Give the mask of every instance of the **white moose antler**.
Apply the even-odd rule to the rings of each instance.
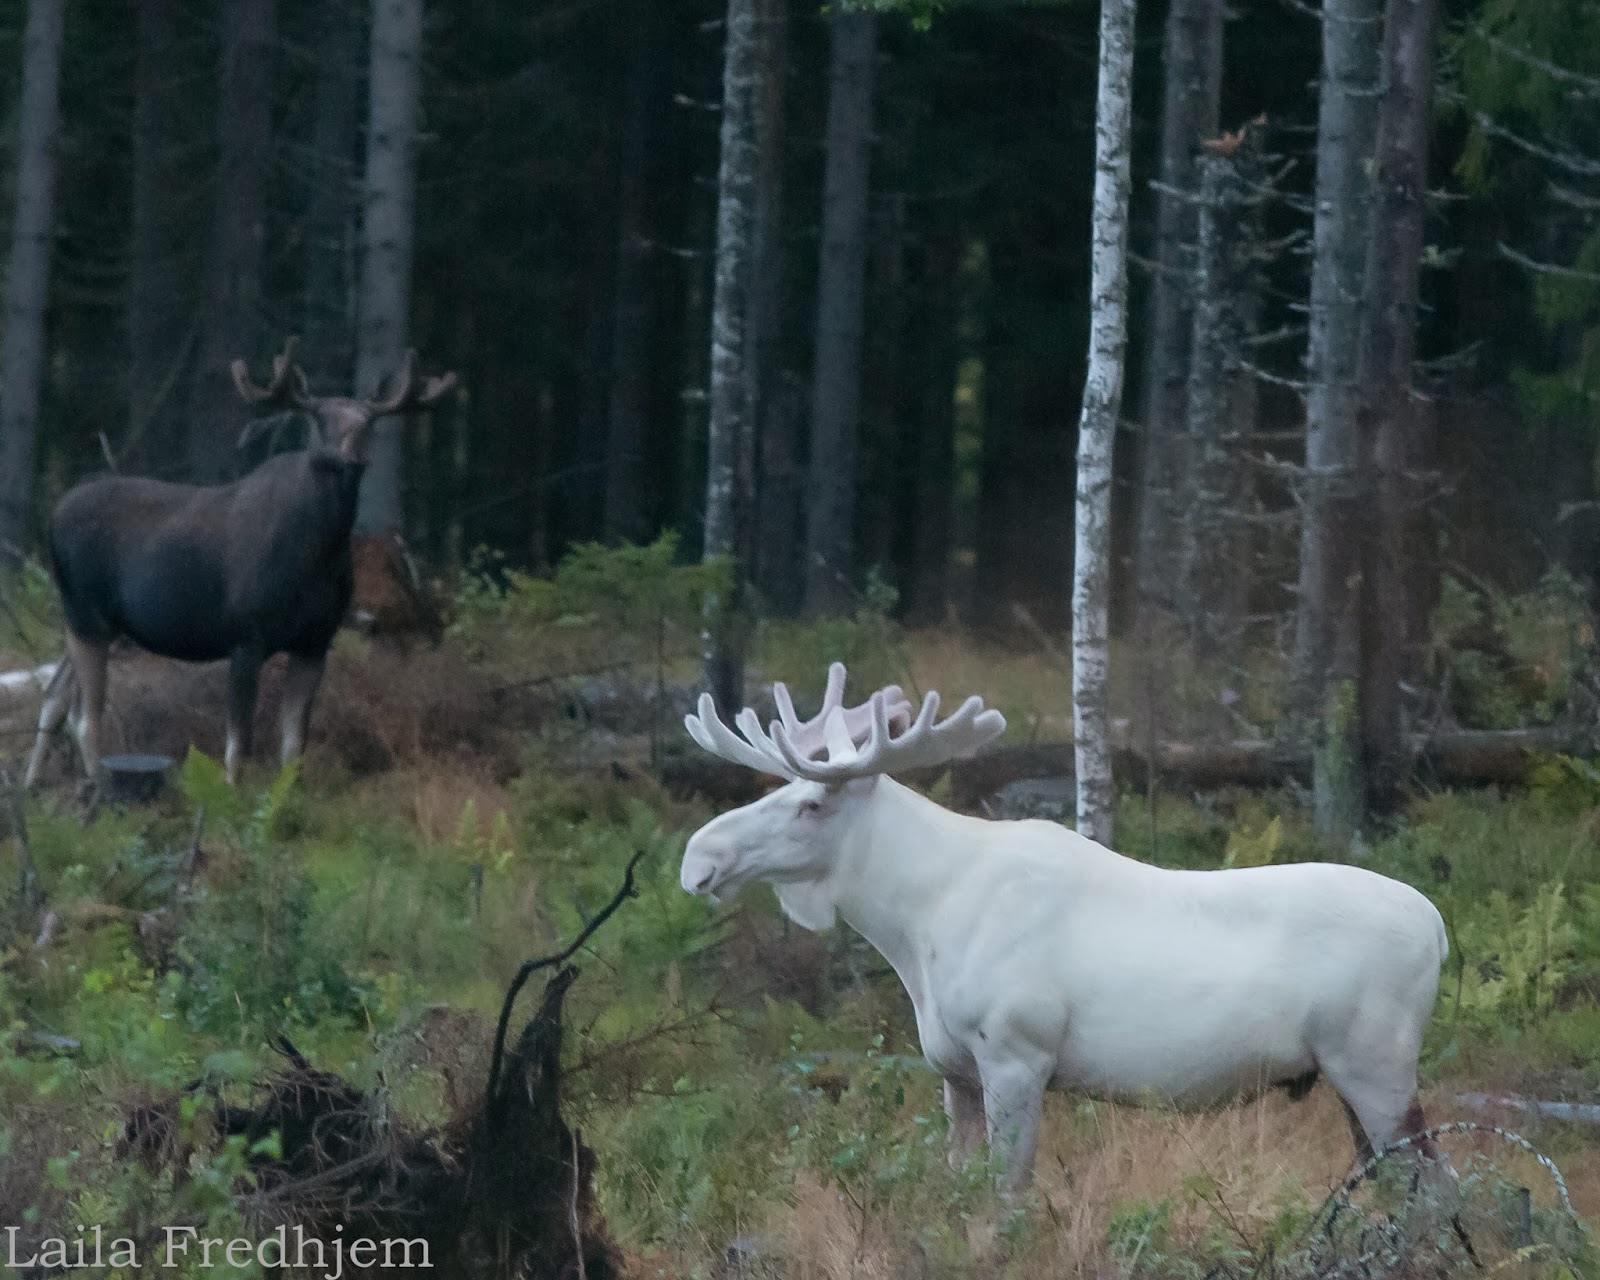
[[[782,723],[774,722],[768,734],[774,742],[780,729],[802,759],[810,759],[829,745],[826,735],[828,718],[835,709],[842,710],[845,729],[852,743],[860,743],[869,730],[872,722],[872,698],[853,708],[843,707],[843,696],[847,673],[843,663],[835,662],[830,665],[822,706],[815,717],[802,723],[796,715],[788,689],[783,682],[774,682],[773,693]],[[879,691],[888,707],[891,726],[898,726],[902,731],[911,724],[913,707],[898,684],[887,686]]]
[[[785,735],[795,754],[805,761],[827,748],[831,758],[853,749],[855,742],[867,737],[872,721],[871,699],[853,708],[842,705],[847,673],[843,663],[831,664],[821,709],[810,721],[800,721],[785,683],[776,682],[772,689],[780,717],[763,733],[756,711],[745,707],[733,720],[741,734],[736,734],[718,718],[711,694],[701,694],[697,714],[685,716],[685,727],[699,746],[718,757],[791,780],[800,776],[774,741],[777,734]],[[897,684],[880,691],[890,709],[890,719],[902,726],[910,724],[912,707]],[[830,744],[827,727],[834,712],[841,713],[844,738]]]
[[[786,687],[780,682],[772,687],[780,716],[764,734],[754,709],[746,707],[735,718],[738,735],[720,721],[710,694],[701,695],[697,714],[684,717],[688,732],[703,749],[726,760],[781,777],[829,783],[934,765],[965,755],[1004,732],[1005,720],[998,711],[985,708],[980,697],[970,696],[955,713],[936,725],[939,695],[929,692],[915,720],[911,718],[912,706],[899,686],[891,685],[874,693],[865,703],[847,709],[842,703],[846,672],[843,664],[833,663],[822,708],[810,721],[799,721]]]

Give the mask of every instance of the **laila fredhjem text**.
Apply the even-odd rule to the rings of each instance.
[[[329,1280],[341,1280],[347,1263],[354,1268],[432,1269],[428,1242],[424,1239],[396,1239],[346,1238],[340,1225],[331,1239],[307,1235],[302,1227],[281,1225],[259,1239],[203,1237],[194,1226],[164,1226],[147,1259],[140,1256],[140,1244],[123,1236],[106,1241],[103,1226],[79,1227],[71,1237],[48,1237],[33,1245],[19,1242],[19,1227],[4,1227],[4,1265],[8,1268],[84,1269],[105,1267],[139,1269],[148,1264],[165,1269],[187,1266],[203,1269],[224,1265],[239,1269],[254,1261],[264,1269],[287,1266]]]

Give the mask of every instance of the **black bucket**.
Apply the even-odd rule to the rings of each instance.
[[[101,762],[103,798],[109,804],[134,806],[148,804],[156,800],[164,789],[173,760],[166,756],[150,754],[122,754],[103,758]]]

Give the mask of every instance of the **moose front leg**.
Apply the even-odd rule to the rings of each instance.
[[[986,1121],[983,1092],[980,1086],[970,1082],[948,1078],[944,1080],[944,1105],[950,1124],[949,1162],[953,1168],[958,1168],[968,1160],[986,1137]]]
[[[303,753],[307,742],[312,705],[324,674],[326,658],[324,654],[314,657],[290,655],[284,678],[281,718],[281,764],[286,764]]]
[[[107,684],[108,643],[85,640],[67,630],[66,641],[69,661],[76,678],[81,701],[77,736],[86,774],[92,785],[98,781],[101,746],[101,728]],[[64,687],[70,688],[71,680],[64,682]],[[43,729],[43,713],[41,719],[41,733]]]
[[[225,758],[226,777],[230,785],[237,785],[241,762],[251,756],[253,745],[253,726],[259,675],[265,657],[259,650],[242,648],[234,651],[231,659],[229,679],[228,718]]]
[[[1006,1189],[1009,1194],[1025,1191],[1031,1182],[1037,1136],[1048,1072],[1041,1073],[1020,1059],[996,1058],[979,1063],[989,1146],[1006,1170]]]

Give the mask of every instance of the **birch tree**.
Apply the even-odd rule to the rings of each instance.
[[[1197,159],[1200,142],[1218,134],[1223,57],[1223,5],[1221,0],[1174,0],[1168,11],[1162,46],[1164,84],[1154,272],[1140,409],[1141,473],[1137,570],[1140,599],[1147,604],[1165,600],[1170,590],[1163,567],[1170,562],[1172,515],[1178,508],[1170,492],[1182,475],[1173,455],[1185,420],[1193,308],[1190,276],[1196,232]]]
[[[1114,804],[1108,700],[1108,628],[1111,556],[1112,456],[1122,397],[1127,321],[1127,254],[1131,156],[1132,83],[1135,0],[1102,0],[1099,33],[1098,88],[1096,111],[1096,162],[1093,205],[1090,348],[1079,427],[1077,459],[1072,661],[1078,830],[1091,839],[1110,844]]]
[[[59,106],[59,72],[65,0],[29,0],[23,42],[22,92],[16,198],[7,286],[3,346],[0,350],[0,564],[9,561],[25,546],[32,492],[54,212]]]
[[[1341,725],[1349,720],[1358,649],[1351,586],[1355,560],[1353,537],[1359,518],[1357,503],[1356,357],[1363,309],[1370,186],[1368,171],[1376,134],[1382,0],[1327,0],[1322,9],[1323,67],[1320,88],[1308,350],[1307,433],[1293,683],[1300,712],[1332,734],[1315,753],[1314,804],[1317,829],[1327,835],[1349,827],[1355,819],[1347,784],[1348,754],[1340,744]]]
[[[856,447],[871,147],[876,19],[872,12],[836,10],[831,20],[832,43],[812,408],[812,428],[807,492],[806,611],[812,615],[836,611],[850,604],[854,561]]]
[[[759,7],[756,0],[728,0],[725,34],[709,383],[708,453],[703,546],[705,560],[729,558],[734,566],[730,598],[710,602],[702,659],[702,679],[723,707],[743,706],[744,664],[743,610],[753,499],[753,426],[750,421],[745,366],[758,167],[757,95],[760,69]]]
[[[217,76],[217,130],[218,164],[201,317],[201,329],[188,413],[188,453],[192,478],[204,482],[222,479],[232,467],[235,440],[247,414],[230,378],[229,361],[251,350],[261,310],[266,190],[272,135],[271,104],[272,68],[277,16],[276,0],[221,0]]]
[[[415,198],[415,143],[418,106],[423,0],[374,0],[371,41],[362,256],[356,366],[356,393],[369,395],[384,376],[401,367],[409,339],[409,314]],[[369,533],[394,531],[402,525],[404,433],[400,423],[390,422],[374,433],[371,460],[361,485],[357,529]]]

